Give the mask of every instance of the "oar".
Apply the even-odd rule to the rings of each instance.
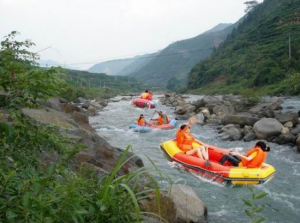
[[[157,111],[155,110],[150,119],[149,122],[149,124],[154,115]]]

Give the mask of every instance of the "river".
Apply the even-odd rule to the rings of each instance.
[[[248,207],[244,204],[243,199],[251,199],[251,191],[246,187],[226,187],[215,182],[194,175],[184,170],[174,163],[168,162],[159,147],[160,143],[175,137],[176,130],[158,130],[145,133],[139,133],[129,130],[128,126],[134,122],[141,113],[149,120],[155,110],[138,108],[131,106],[129,101],[110,102],[98,116],[90,117],[90,123],[100,136],[107,140],[113,146],[124,149],[128,145],[132,145],[133,152],[142,158],[146,167],[152,168],[152,163],[148,160],[148,156],[153,161],[158,168],[169,175],[173,181],[191,186],[206,205],[208,209],[208,223],[238,223],[251,222],[244,210]],[[268,154],[267,162],[276,168],[276,173],[274,178],[266,184],[255,186],[255,193],[265,192],[269,195],[259,200],[254,203],[263,205],[263,211],[255,216],[261,215],[268,219],[264,222],[271,223],[296,223],[300,222],[300,154],[296,152],[296,147],[291,147],[268,143],[272,151]],[[244,152],[249,148],[253,147],[256,141],[251,142],[235,141],[222,141],[217,138],[217,134],[214,128],[210,126],[193,125],[191,131],[195,137],[204,142],[224,148],[235,148],[237,151]],[[174,118],[174,109],[158,103],[157,110],[166,111],[169,116]],[[284,101],[284,109],[289,105],[293,105],[298,112],[299,108],[299,101],[292,99],[288,99]],[[185,122],[180,120],[178,126]],[[191,100],[198,99],[195,95]]]

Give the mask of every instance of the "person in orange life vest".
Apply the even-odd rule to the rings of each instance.
[[[142,113],[137,120],[137,125],[141,126],[145,126],[149,124],[145,119]]]
[[[158,113],[158,118],[154,119],[150,119],[157,122],[157,126],[158,125],[168,124],[170,121],[167,115],[168,114],[165,114],[161,111],[154,111]]]
[[[266,159],[267,155],[267,151],[268,153],[270,151],[270,147],[267,147],[265,143],[262,141],[258,141],[255,146],[254,148],[249,150],[246,155],[243,155],[239,153],[235,152],[231,152],[228,154],[222,155],[224,156],[220,159],[219,163],[223,165],[227,160],[235,166],[244,166],[250,168],[256,168],[261,166]]]
[[[187,125],[181,125],[179,129],[177,131],[176,138],[177,142],[177,146],[182,150],[184,151],[186,155],[194,155],[196,152],[198,157],[207,161],[208,161],[209,157],[208,156],[208,148],[203,145],[199,145],[198,141],[195,140],[195,139],[190,132],[190,126],[196,122],[196,117],[195,119],[194,117],[190,119]]]
[[[141,94],[140,98],[145,99],[147,99],[149,96],[148,90],[144,90],[146,91]]]
[[[149,95],[145,98],[148,100],[152,100],[153,98],[153,93],[151,92],[149,92]]]

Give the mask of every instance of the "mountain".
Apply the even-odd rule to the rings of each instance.
[[[127,75],[136,71],[137,71],[146,65],[150,62],[151,62],[154,57],[159,53],[157,52],[155,53],[151,53],[138,56],[137,56],[131,59],[134,61],[128,65],[116,74],[123,76],[123,75]]]
[[[134,59],[132,58],[128,58],[124,59],[120,59],[103,62],[96,64],[87,70],[90,72],[95,73],[104,73],[108,75],[115,75],[127,66],[133,62],[134,62]]]
[[[187,75],[192,67],[201,60],[205,59],[210,56],[214,48],[217,48],[226,38],[233,28],[230,24],[219,24],[219,25],[204,33],[193,38],[188,39],[175,42],[159,52],[150,62],[140,69],[128,75],[136,77],[139,80],[153,86],[164,87],[168,86],[169,89],[184,85],[186,81]]]
[[[66,66],[56,61],[52,60],[39,60],[39,62],[38,62],[40,67],[60,67],[58,66],[68,69],[79,70],[83,70],[82,69],[75,67],[70,66]]]
[[[277,93],[291,91],[292,87],[285,84],[300,71],[300,0],[266,0],[252,9],[238,27],[233,30],[224,43],[213,53],[211,57],[204,61],[200,61],[191,71],[188,78],[188,89],[196,89],[211,84],[222,84],[228,86],[234,85],[240,88],[253,88],[259,86],[267,86],[272,85],[277,88]]]

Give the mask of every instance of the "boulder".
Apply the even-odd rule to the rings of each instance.
[[[22,111],[24,115],[30,118],[36,122],[40,124],[50,125],[54,125],[58,127],[60,131],[64,132],[65,137],[70,140],[70,144],[79,146],[84,145],[88,147],[86,149],[82,150],[74,157],[77,163],[85,163],[88,165],[90,164],[96,166],[95,170],[99,168],[103,171],[96,171],[102,173],[111,171],[118,162],[121,157],[123,153],[123,150],[112,146],[108,143],[101,137],[94,132],[88,129],[92,129],[87,122],[87,116],[78,112],[74,112],[72,116],[75,119],[73,119],[68,115],[64,113],[54,110],[50,108],[42,109],[34,109],[24,108]],[[126,160],[128,160],[121,168],[118,173],[118,175],[126,174],[132,170],[134,170],[143,166],[143,161],[132,153],[128,152],[126,156]],[[79,124],[76,122],[77,120]],[[130,159],[128,158],[133,157]]]
[[[213,109],[213,113],[217,115],[218,117],[222,118],[228,115],[231,115],[235,113],[235,111],[232,105],[228,102],[229,103],[223,103],[225,104],[215,106]]]
[[[180,115],[184,115],[187,111],[184,107],[180,106],[177,106],[175,109],[174,113]]]
[[[298,124],[295,128],[291,129],[291,131],[290,132],[294,135],[296,135],[300,133],[300,125]]]
[[[288,122],[292,122],[295,127],[298,123],[298,118],[299,118],[297,113],[291,113],[289,114],[279,114],[275,116],[275,120],[276,118],[280,123],[284,124]]]
[[[176,220],[175,222],[181,223],[187,222],[191,222],[198,223],[205,222],[207,217],[207,208],[205,204],[203,202],[197,195],[193,189],[187,185],[183,185],[179,184],[181,185],[174,185],[172,186],[170,196],[173,200],[175,204],[176,212]]]
[[[299,135],[296,140],[296,144],[298,149],[298,152],[300,152],[300,135]]]
[[[76,103],[86,103],[87,101],[87,99],[80,97],[76,99],[73,101]]]
[[[245,142],[249,142],[257,139],[257,136],[253,133],[247,133],[243,138],[243,139]]]
[[[205,204],[201,200],[192,188],[186,185],[173,185],[170,191],[170,194],[160,192],[160,209],[161,217],[171,223],[183,223],[190,222],[199,223],[206,222],[207,216],[207,208]],[[155,213],[159,216],[159,212],[157,207],[156,194],[152,192],[153,193],[148,194],[146,199],[144,199],[139,202],[140,208],[143,212],[150,212]],[[155,219],[160,221],[160,217],[153,217],[153,215],[148,215],[145,222],[156,222]],[[148,218],[150,217],[154,220]]]
[[[176,209],[175,204],[171,197],[167,194],[163,193],[160,193],[159,197],[160,205],[160,216],[169,222],[176,222],[176,217],[177,219],[176,213]],[[155,214],[159,215],[159,211],[157,205],[156,194],[154,193],[150,193],[152,194],[147,195],[147,199],[142,199],[144,200],[139,201],[139,204],[141,211],[146,212],[157,213]],[[158,217],[154,217],[151,215],[147,217],[151,217],[154,219],[160,220],[160,218]],[[153,220],[149,221],[152,222],[152,221]],[[148,221],[150,220],[149,218]],[[163,221],[158,221],[161,222]]]
[[[218,137],[224,140],[228,140],[233,141],[238,140],[242,138],[242,134],[240,129],[239,126],[233,125],[232,123],[221,128],[220,133]]]
[[[199,124],[204,124],[205,117],[204,116],[201,112],[200,114],[196,114],[195,116],[197,120],[196,123]]]
[[[284,127],[291,128],[293,127],[293,123],[290,121],[286,123],[285,122]]]
[[[210,117],[210,113],[209,109],[208,109],[204,107],[205,108],[199,108],[197,112],[195,113],[202,113],[206,119],[209,119]]]
[[[196,107],[190,104],[187,104],[182,107],[186,110],[187,113],[195,112],[196,111]]]
[[[205,96],[201,99],[203,104],[203,105],[210,104],[218,104],[222,103],[222,99],[221,101],[219,98],[212,96]]]
[[[255,106],[250,109],[249,110],[250,113],[259,114],[264,111],[273,110],[278,110],[282,109],[281,104],[277,102],[271,102],[269,103],[261,103]]]
[[[278,144],[282,144],[295,143],[296,137],[293,135],[289,133],[285,134],[282,134],[277,137],[274,141],[274,142]]]
[[[294,144],[296,140],[296,136],[295,136],[290,133],[286,133],[288,134],[282,134],[277,137],[274,141],[276,143],[281,145],[286,144],[292,143]]]
[[[259,119],[254,117],[241,115],[227,115],[222,119],[222,123],[223,125],[232,124],[238,124],[243,127],[243,126],[247,125],[249,126],[253,126]]]
[[[271,137],[280,135],[282,130],[283,126],[280,122],[273,118],[263,118],[255,123],[253,127],[253,130],[256,135],[258,138],[259,139],[266,139]]]

